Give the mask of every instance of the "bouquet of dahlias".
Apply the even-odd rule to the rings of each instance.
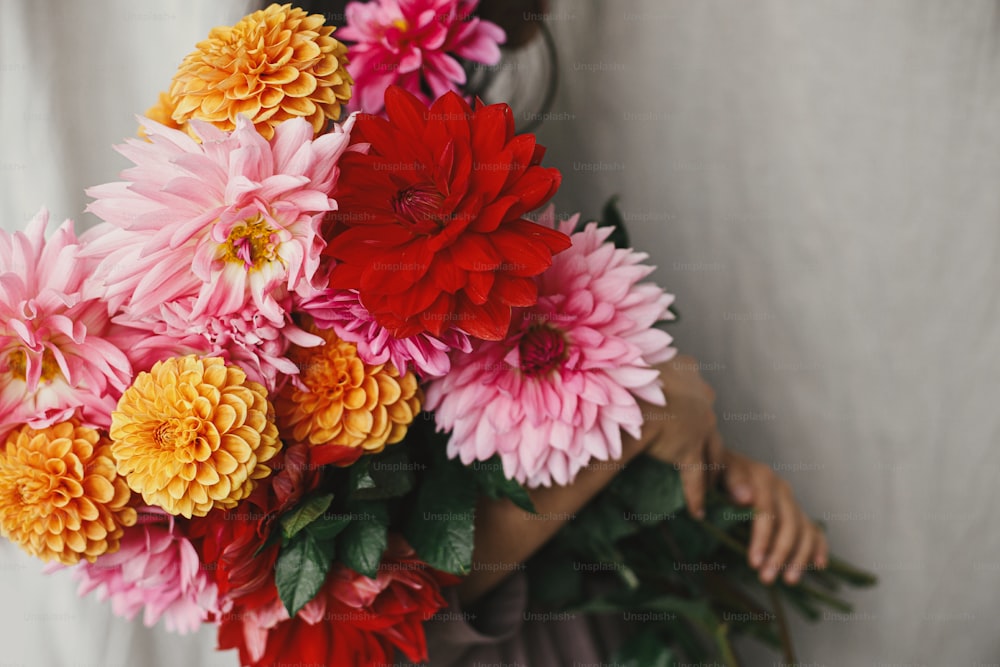
[[[664,403],[654,365],[671,357],[670,336],[654,325],[670,318],[671,296],[643,279],[652,271],[644,255],[608,241],[616,226],[557,219],[547,204],[560,184],[559,171],[542,166],[544,150],[531,135],[516,134],[510,107],[469,99],[462,89],[469,63],[496,64],[505,33],[473,15],[477,0],[385,0],[349,5],[343,45],[321,16],[277,4],[212,32],[186,59],[157,105],[140,118],[140,134],[117,148],[132,164],[118,181],[87,190],[101,224],[78,238],[69,220],[47,238],[48,215],[43,209],[22,232],[0,235],[0,442],[0,528],[5,536],[42,560],[73,568],[83,593],[95,591],[121,615],[184,633],[215,622],[221,649],[237,648],[244,666],[293,660],[333,665],[374,665],[427,658],[423,623],[446,605],[441,590],[471,571],[475,504],[481,496],[506,497],[531,510],[527,487],[569,484],[587,463],[620,458],[623,431],[637,437],[643,422],[638,400]],[[562,557],[578,557],[597,536],[602,558],[628,559],[616,541],[653,531],[641,524],[612,531],[585,517],[574,533],[552,544],[538,570],[559,570]],[[640,497],[675,507],[677,485],[668,472],[648,484],[639,472],[625,495],[597,499],[595,511]],[[731,547],[738,522],[720,528],[707,520],[701,534]]]

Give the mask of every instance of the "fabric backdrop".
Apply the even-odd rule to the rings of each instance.
[[[857,613],[795,628],[800,661],[828,666],[947,665],[970,667],[1000,658],[997,624],[1000,547],[998,522],[1000,310],[993,288],[1000,280],[1000,14],[995,0],[754,0],[556,0],[547,18],[560,49],[560,93],[539,134],[550,150],[545,161],[564,170],[559,210],[595,215],[608,197],[619,193],[634,241],[661,267],[654,277],[676,294],[681,320],[673,329],[680,348],[701,359],[704,375],[717,388],[719,417],[729,445],[769,462],[790,479],[807,510],[827,523],[834,550],[881,575],[881,586],[852,596]],[[43,202],[57,219],[82,216],[84,187],[113,179],[126,162],[108,147],[136,129],[133,114],[149,106],[184,54],[216,24],[238,20],[246,1],[4,0],[0,7],[0,221],[8,231],[21,227]],[[0,663],[27,666],[236,665],[235,653],[212,655],[212,631],[184,640],[124,623],[93,599],[76,600],[66,573],[43,577],[39,566],[6,543],[0,545]]]

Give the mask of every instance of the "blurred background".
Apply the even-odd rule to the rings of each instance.
[[[817,626],[797,623],[794,632],[801,664],[840,666],[981,666],[1000,660],[1000,529],[996,511],[1000,468],[1000,262],[1000,10],[996,0],[754,0],[556,0],[543,13],[556,47],[558,87],[553,106],[543,113],[530,99],[515,107],[520,125],[536,122],[548,165],[562,169],[564,184],[556,200],[560,213],[596,217],[607,198],[617,194],[634,243],[659,266],[655,279],[675,294],[681,321],[671,328],[680,349],[700,359],[703,374],[718,392],[717,410],[728,445],[767,462],[791,481],[804,507],[827,525],[833,551],[878,574],[880,587],[853,595],[854,615],[829,615]],[[114,180],[126,162],[109,147],[136,132],[135,114],[151,106],[181,60],[213,25],[234,23],[255,4],[244,0],[88,0],[0,0],[0,223],[9,232],[23,227],[40,206],[89,226],[84,187]],[[43,576],[40,565],[0,541],[0,664],[28,666],[236,665],[236,654],[212,654],[212,628],[187,641],[118,620],[95,599],[77,600],[66,572]],[[498,86],[543,79],[551,61],[538,51],[509,57]],[[776,657],[761,654],[753,664],[779,664]]]

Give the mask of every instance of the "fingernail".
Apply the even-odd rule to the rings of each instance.
[[[794,569],[796,570],[791,570],[786,574],[785,579],[788,584],[792,585],[796,584],[800,580],[801,574],[800,570]]]
[[[759,551],[753,551],[750,556],[750,563],[751,567],[756,568],[760,567],[761,563],[763,559],[763,554]]]
[[[770,583],[774,580],[776,573],[776,568],[772,565],[770,565],[762,571],[761,578],[765,583]]]
[[[746,486],[741,485],[733,488],[732,492],[734,499],[740,502],[749,502],[752,498],[752,493],[750,488]]]

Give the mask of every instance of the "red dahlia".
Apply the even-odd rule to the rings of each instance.
[[[423,623],[447,604],[441,594],[441,585],[454,585],[459,578],[432,569],[418,559],[412,549],[399,536],[390,536],[390,543],[375,580],[356,573],[339,563],[335,564],[319,593],[291,619],[276,596],[266,605],[245,607],[238,605],[229,613],[223,615],[219,629],[219,648],[239,648],[241,664],[250,667],[261,667],[279,664],[367,666],[395,664],[395,653],[398,648],[410,661],[419,662],[428,659]]]
[[[562,180],[557,169],[538,166],[545,151],[530,134],[515,135],[512,110],[504,104],[469,106],[458,94],[448,92],[427,108],[417,98],[398,87],[390,87],[385,96],[387,119],[362,114],[353,129],[352,142],[370,145],[368,152],[347,152],[339,162],[341,172],[334,196],[339,205],[334,231],[325,252],[338,260],[329,280],[331,288],[358,289],[362,303],[381,325],[398,338],[429,332],[437,337],[452,327],[484,340],[503,340],[511,320],[511,308],[534,306],[538,293],[533,279],[552,264],[552,255],[571,246],[567,235],[527,220],[522,216],[548,202]]]
[[[320,480],[318,472],[309,463],[310,446],[297,443],[287,447],[279,453],[279,460],[274,464],[275,472],[236,508],[230,511],[215,511],[188,524],[187,533],[199,552],[203,565],[214,572],[220,598],[248,606],[268,602],[277,595],[273,574],[279,546],[277,542],[258,552],[268,539],[278,516],[295,505],[307,493],[316,487]]]

